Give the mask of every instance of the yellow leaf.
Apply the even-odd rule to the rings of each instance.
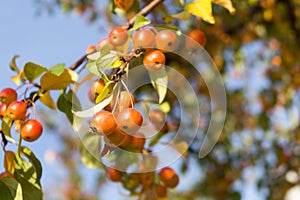
[[[41,77],[40,82],[40,83],[42,90],[59,90],[67,88],[69,85],[76,82],[78,78],[78,74],[75,72],[71,70],[67,69],[65,69],[63,73],[61,75],[57,76],[53,74],[50,72],[48,72]]]
[[[170,144],[172,147],[178,151],[178,153],[185,157],[187,157],[188,153],[188,150],[187,152],[189,145],[188,146],[187,142],[183,141],[177,142],[179,141],[172,141]]]
[[[228,10],[231,14],[234,14],[236,10],[235,9],[232,4],[231,0],[212,0],[213,3],[218,4],[222,6]]]
[[[40,98],[40,101],[47,106],[52,109],[56,109],[56,105],[53,99],[50,94],[50,91],[45,92]]]
[[[187,4],[186,3],[185,10],[191,14],[192,14],[201,18],[205,21],[209,23],[214,24],[215,22],[215,20],[213,16],[212,9],[212,4],[211,0],[196,0],[193,2],[191,2]]]
[[[14,158],[15,156],[14,152],[10,151],[6,151],[5,153],[4,162],[4,167],[6,171],[12,173],[14,172],[15,164],[15,160]]]
[[[25,81],[25,77],[23,69],[20,73],[14,76],[11,76],[11,78],[17,86],[20,85],[21,81],[24,82]]]

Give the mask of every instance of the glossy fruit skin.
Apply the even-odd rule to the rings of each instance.
[[[168,196],[167,195],[167,188],[161,185],[155,185],[154,188],[155,196],[160,198]]]
[[[133,47],[136,49],[141,48],[152,48],[154,47],[156,42],[155,35],[151,30],[145,29],[140,29],[142,30],[138,30],[134,35],[132,39],[133,43]]]
[[[145,54],[143,61],[143,63],[146,68],[147,69],[153,71],[158,71],[163,68],[166,60],[165,55],[159,50],[151,50]]]
[[[98,111],[93,117],[90,122],[90,127],[100,135],[104,135],[106,136],[112,134],[115,130],[117,126],[114,115],[111,112],[107,111]]]
[[[10,88],[4,88],[0,93],[0,99],[3,104],[7,104],[7,105],[16,100],[17,100],[17,96],[18,96],[16,91],[14,89]]]
[[[136,133],[142,124],[143,122],[143,118],[141,114],[136,110],[132,108],[128,108],[124,109],[118,114],[117,119],[118,125],[122,131],[123,131],[126,133],[132,134]]]
[[[113,50],[113,46],[111,44],[110,46],[109,39],[108,38],[104,38],[100,40],[99,40],[96,46],[96,50],[99,51],[101,51],[102,48],[108,44],[109,44],[111,50]]]
[[[179,181],[179,177],[178,176],[174,171],[174,170],[168,167],[166,167],[162,169],[158,174],[158,176],[162,182],[163,182],[165,186],[170,188],[174,188],[178,185]]]
[[[115,146],[119,146],[123,143],[126,138],[126,136],[127,134],[122,131],[119,127],[116,127],[115,131],[111,134],[107,135],[106,137],[109,141],[109,142]]]
[[[123,177],[123,173],[121,171],[114,169],[116,168],[109,167],[107,170],[108,177],[111,181],[116,182],[121,182],[121,181]]]
[[[121,27],[117,27],[113,28],[109,34],[109,36],[108,36],[110,44],[114,45],[115,46],[122,46],[127,41],[128,37],[128,35],[127,30]]]
[[[1,119],[6,115],[7,107],[9,107],[5,104],[0,104],[0,119]]]
[[[40,122],[34,119],[30,119],[23,123],[21,127],[21,133],[20,131],[21,136],[25,141],[30,142],[36,141],[42,134],[43,130],[43,128]]]
[[[6,113],[8,117],[9,116],[12,120],[23,120],[25,118],[27,109],[26,103],[17,100],[12,102],[8,105]]]
[[[204,33],[202,31],[198,30],[193,30],[188,33],[185,43],[186,49],[189,51],[195,51],[201,49],[201,46],[204,47],[206,43],[206,37]]]
[[[156,36],[156,48],[164,52],[174,51],[177,46],[177,37],[175,33],[169,30],[161,30]]]
[[[98,96],[103,90],[105,86],[105,83],[103,79],[100,79],[93,81],[88,91],[88,97],[91,102],[95,103],[95,101]]]
[[[140,151],[145,148],[144,147],[144,146],[146,142],[146,139],[144,135],[140,133],[139,133],[132,135],[131,143],[130,144],[131,148],[135,150]]]

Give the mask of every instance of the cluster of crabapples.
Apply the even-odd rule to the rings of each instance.
[[[128,90],[119,92],[117,99],[114,97],[108,105],[102,110],[94,114],[89,124],[92,131],[104,137],[105,144],[113,148],[117,147],[125,150],[137,153],[144,153],[147,137],[146,133],[140,133],[140,128],[143,124],[143,116],[139,111],[134,108],[135,98]],[[182,44],[176,33],[171,30],[157,30],[153,27],[145,27],[136,31],[130,39],[127,30],[122,27],[115,27],[110,32],[107,38],[100,40],[96,46],[92,45],[87,48],[86,53],[89,54],[97,51],[101,51],[106,46],[111,50],[122,51],[123,46],[132,40],[132,48],[135,50],[143,50],[143,63],[146,69],[155,73],[163,68],[166,62],[165,53],[172,52]],[[167,196],[167,188],[175,188],[179,182],[179,178],[173,169],[166,167],[157,172],[152,168],[152,172],[134,173],[129,173],[117,170],[116,167],[109,167],[107,173],[110,180],[116,182],[121,182],[124,187],[130,191],[133,191],[140,186],[144,189],[152,189],[158,198]],[[190,52],[195,52],[205,45],[206,41],[205,34],[199,30],[191,30],[188,34],[184,41],[184,48]],[[150,109],[148,116],[150,122],[159,133],[164,133],[168,132],[165,113],[158,109]],[[88,91],[89,100],[94,103],[99,95],[103,94],[103,90],[107,89],[104,79],[100,78],[93,81]],[[150,164],[156,166],[154,162]]]
[[[21,123],[20,134],[23,140],[30,142],[32,142],[38,139],[41,135],[43,131],[43,128],[41,124],[38,120],[34,119],[27,119],[27,110],[28,106],[27,106],[26,102],[17,100],[18,96],[17,91],[12,88],[4,88],[0,93],[0,102],[1,100],[0,109],[0,116],[1,120],[8,121],[20,122]]]
[[[166,29],[158,31],[153,27],[152,26],[146,27],[136,31],[132,38],[133,49],[145,49],[146,51],[143,59],[143,63],[147,70],[157,71],[160,70],[164,65],[166,61],[165,53],[173,51],[181,45],[175,32],[171,30]],[[89,54],[95,51],[100,51],[104,46],[109,45],[111,50],[117,50],[123,46],[127,42],[129,37],[126,29],[119,27],[114,27],[110,32],[107,38],[101,39],[96,45],[91,45],[87,48],[86,53]],[[190,31],[187,35],[184,42],[185,49],[190,52],[194,52],[198,50],[205,45],[206,41],[206,36],[201,30],[195,29]]]

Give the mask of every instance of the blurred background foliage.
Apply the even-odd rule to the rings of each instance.
[[[223,132],[217,144],[211,153],[203,159],[198,159],[198,153],[200,141],[196,140],[189,149],[189,156],[183,159],[181,166],[181,172],[182,176],[189,171],[190,165],[195,165],[202,175],[199,179],[186,180],[192,183],[188,190],[178,192],[173,190],[170,199],[271,199],[277,200],[284,199],[289,189],[299,184],[300,131],[299,127],[300,95],[299,89],[300,83],[300,0],[233,0],[232,2],[236,10],[235,14],[230,15],[227,10],[217,5],[212,8],[216,23],[212,25],[192,16],[189,20],[179,20],[170,16],[182,11],[183,0],[167,0],[159,6],[147,17],[155,24],[166,24],[178,26],[183,33],[198,27],[206,33],[207,41],[205,48],[216,64],[223,77],[227,92],[227,117]],[[89,23],[98,26],[100,32],[108,32],[110,27],[123,24],[151,0],[134,0],[134,6],[126,11],[117,9],[112,1],[94,0],[36,0],[36,11],[40,14],[48,13],[54,15],[61,11],[67,14],[76,13]],[[60,134],[64,148],[58,154],[63,164],[69,173],[68,178],[68,187],[62,189],[66,199],[97,199],[97,191],[93,194],[86,194],[81,188],[81,177],[79,172],[78,159],[79,146],[73,141],[78,139],[73,134]],[[199,98],[209,106],[209,94],[201,77],[197,82],[198,86]],[[99,173],[99,187],[105,183],[104,175]],[[205,129],[208,120],[204,118],[199,123]],[[187,73],[184,68],[179,69],[183,74]],[[209,112],[204,109],[203,114],[209,116]]]

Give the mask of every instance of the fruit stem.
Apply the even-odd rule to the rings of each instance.
[[[128,87],[126,85],[122,79],[121,82],[121,83],[125,89],[128,94],[130,98],[131,107],[133,108],[133,101],[130,94],[131,94],[129,91]]]

